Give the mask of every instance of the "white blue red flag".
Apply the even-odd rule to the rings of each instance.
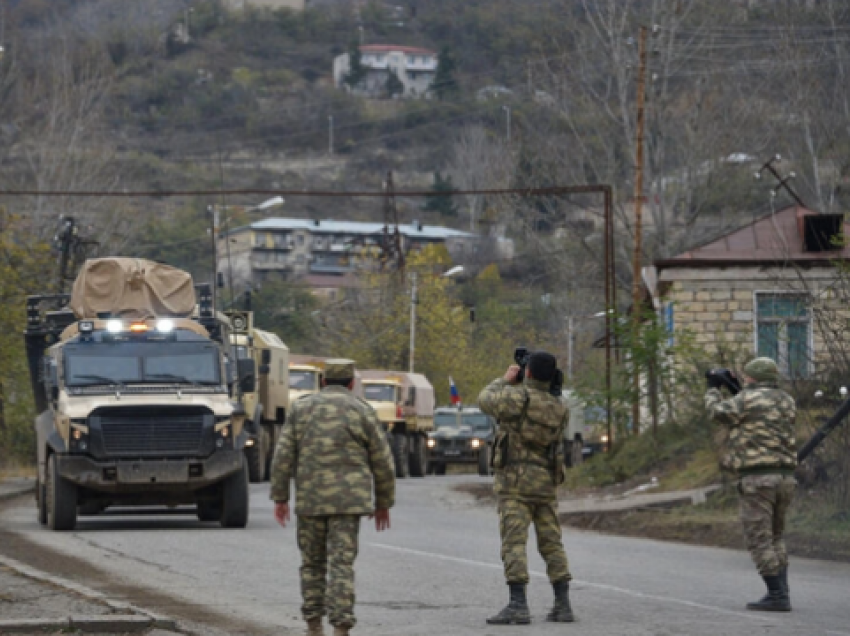
[[[457,388],[451,376],[449,376],[450,388],[450,396],[452,405],[457,405],[461,403],[461,399],[458,392]]]

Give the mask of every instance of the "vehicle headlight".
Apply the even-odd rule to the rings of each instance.
[[[216,438],[215,443],[217,448],[231,447],[232,443],[232,427],[231,429],[232,422],[228,417],[216,423],[215,428]]]
[[[436,447],[437,441],[436,443],[436,439],[432,439],[430,438],[426,441],[426,445],[428,448],[432,448]]]
[[[84,424],[85,420],[76,421],[72,420],[70,424],[69,449],[72,452],[87,452],[89,449],[89,428]]]
[[[156,324],[157,331],[164,333],[169,333],[173,331],[175,325],[173,320],[169,319],[159,319]]]
[[[477,438],[473,438],[470,443],[470,444],[473,449],[476,449],[480,447],[482,442],[478,439]]]
[[[124,326],[122,320],[113,319],[107,320],[107,331],[110,333],[119,333],[124,330]]]

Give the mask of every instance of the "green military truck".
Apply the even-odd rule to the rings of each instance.
[[[34,296],[27,298],[26,348],[37,412],[35,423],[38,461],[36,497],[39,521],[54,530],[72,530],[79,515],[96,514],[111,506],[194,505],[199,520],[220,522],[223,527],[244,527],[248,522],[249,500],[247,465],[243,453],[246,438],[244,411],[229,398],[236,382],[245,393],[254,390],[255,372],[253,360],[237,361],[230,349],[227,320],[215,315],[210,286],[198,286],[198,299],[189,273],[141,259],[109,258],[86,261],[71,294]]]
[[[434,430],[428,436],[427,447],[428,472],[444,476],[448,464],[469,464],[476,465],[480,475],[487,476],[492,474],[491,457],[496,427],[496,420],[476,407],[442,407],[434,410]]]

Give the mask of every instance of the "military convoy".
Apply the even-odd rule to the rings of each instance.
[[[402,478],[409,476],[424,477],[427,471],[427,437],[434,429],[434,413],[435,399],[433,387],[424,375],[413,373],[379,370],[361,370],[363,397],[375,410],[388,436],[395,464],[397,477]]]
[[[247,435],[244,451],[248,465],[249,480],[253,483],[268,480],[271,460],[289,409],[290,400],[289,371],[289,350],[276,334],[255,328],[253,322],[253,314],[249,311],[228,311],[227,315],[232,325],[231,339],[237,360],[247,359],[255,362],[258,372],[256,385],[254,391],[241,393],[238,397],[243,405],[246,415],[245,428]]]
[[[70,295],[30,296],[27,301],[26,348],[36,406],[38,520],[54,530],[73,530],[79,514],[96,514],[110,506],[177,505],[194,504],[200,520],[217,521],[226,527],[245,527],[249,510],[248,469],[243,452],[248,435],[244,427],[245,411],[231,400],[232,390],[250,394],[255,388],[256,365],[252,359],[236,359],[231,352],[228,320],[214,312],[211,288],[201,285],[194,287],[189,273],[141,259],[106,258],[86,261]]]

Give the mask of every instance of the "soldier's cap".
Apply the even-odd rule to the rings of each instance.
[[[758,382],[777,382],[779,378],[779,370],[777,364],[773,359],[766,357],[758,357],[749,362],[744,368],[744,374]]]
[[[544,351],[534,351],[530,356],[528,364],[529,369],[533,378],[545,382],[553,379],[557,367],[557,359],[551,354]]]
[[[355,364],[352,359],[330,359],[325,362],[324,378],[328,380],[352,380],[355,376]]]

